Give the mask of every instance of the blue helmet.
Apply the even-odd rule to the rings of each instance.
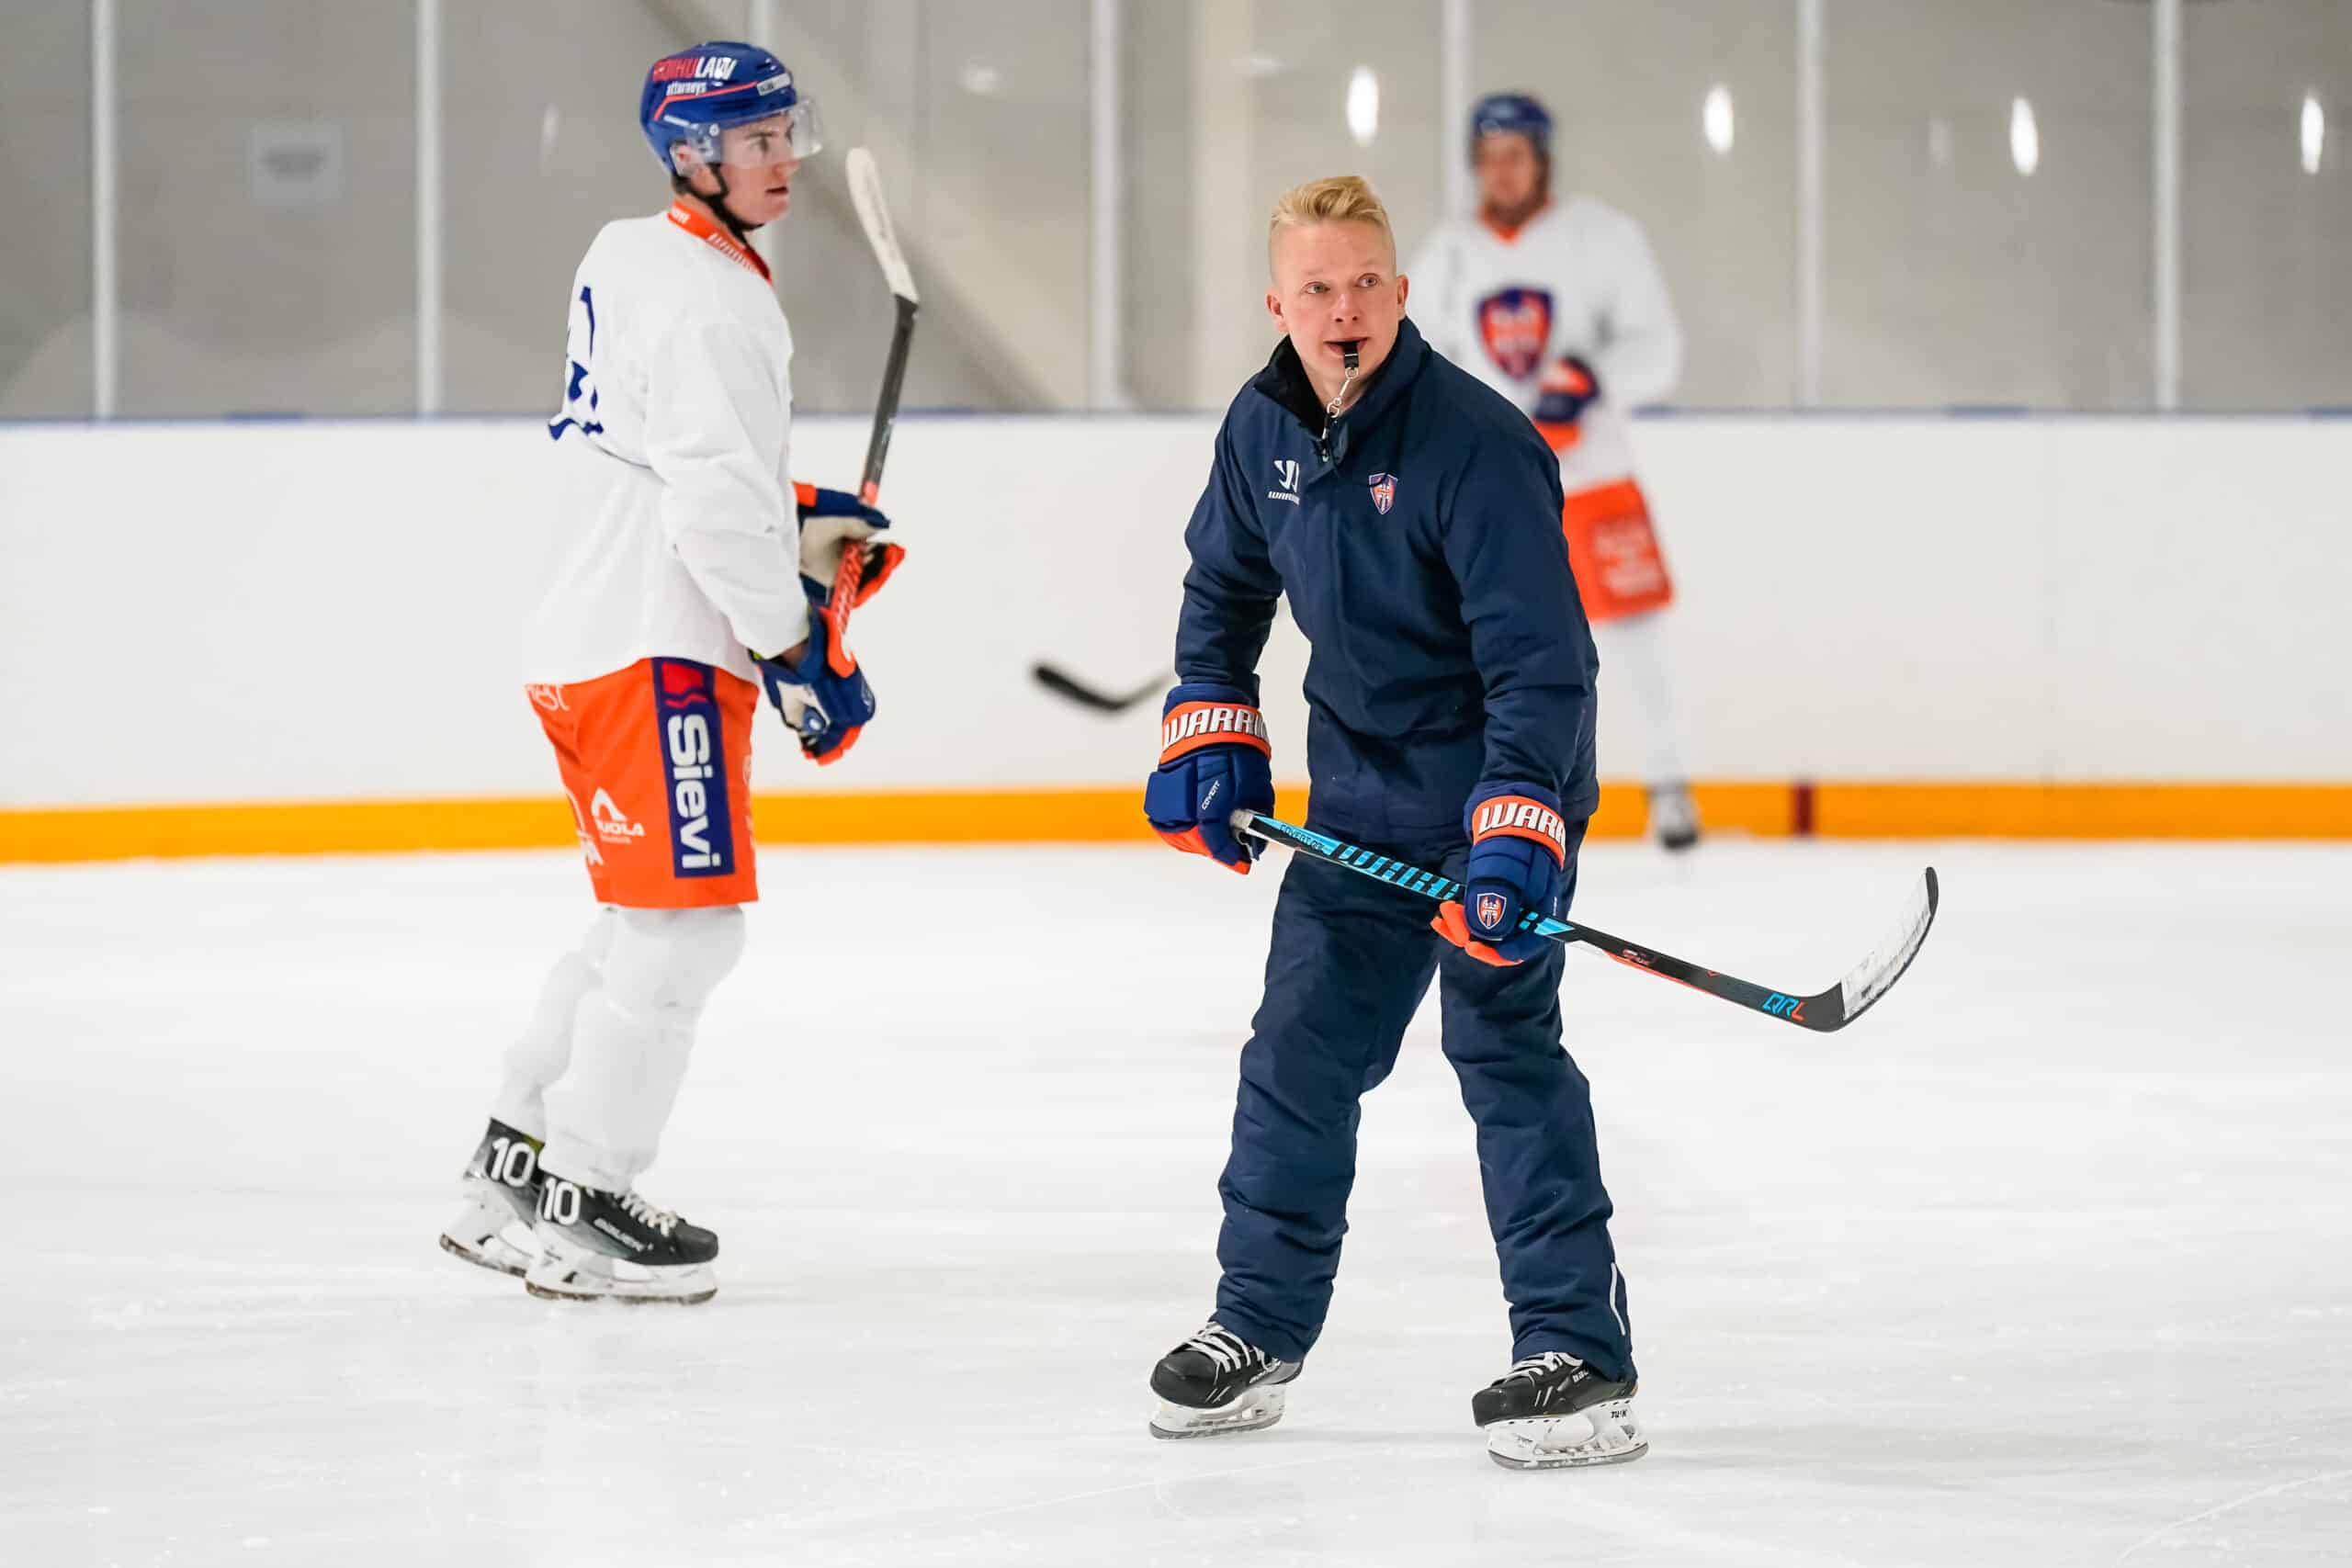
[[[800,96],[791,72],[770,51],[743,42],[711,41],[661,58],[649,70],[640,98],[639,126],[667,174],[677,174],[672,149],[685,143],[707,164],[718,164],[721,134],[726,128],[788,114],[793,155],[805,158],[820,146],[813,103]]]
[[[1548,163],[1554,121],[1545,107],[1532,96],[1517,93],[1497,93],[1481,98],[1471,112],[1470,144],[1474,155],[1478,140],[1489,134],[1516,133],[1528,137],[1537,155]]]

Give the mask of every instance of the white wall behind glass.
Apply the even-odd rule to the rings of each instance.
[[[667,183],[635,123],[638,97],[647,69],[661,54],[716,37],[741,37],[745,18],[742,0],[678,0],[663,6],[605,5],[586,13],[577,0],[443,0],[441,64],[445,220],[444,407],[454,412],[545,412],[553,410],[560,390],[570,281],[589,242],[608,220],[659,211],[669,200]]]
[[[90,18],[85,3],[9,6],[0,52],[0,209],[11,215],[6,243],[0,244],[0,415],[67,415],[89,413],[92,405],[90,159]]]
[[[1383,198],[1405,256],[1436,221],[1442,200],[1438,152],[1447,132],[1440,123],[1436,68],[1440,18],[1435,0],[1329,0],[1306,5],[1266,0],[1255,6],[1249,53],[1238,63],[1253,133],[1249,184],[1231,193],[1239,197],[1228,219],[1223,210],[1202,215],[1204,228],[1229,231],[1239,243],[1239,271],[1234,279],[1235,317],[1250,321],[1250,332],[1229,340],[1237,358],[1247,349],[1248,361],[1227,375],[1216,401],[1221,404],[1272,350],[1276,333],[1261,305],[1266,285],[1266,227],[1272,202],[1284,189],[1309,180],[1349,173],[1365,176]]]
[[[2131,409],[2152,404],[2152,67],[2148,6],[2096,0],[1826,0],[1826,401],[1849,405],[2018,404],[2054,408]]]
[[[1271,352],[1277,335],[1265,312],[1267,220],[1274,199],[1291,186],[1330,175],[1357,173],[1370,180],[1387,206],[1406,251],[1434,220],[1439,200],[1436,0],[1184,0],[1127,6],[1124,45],[1129,314],[1125,385],[1141,406],[1222,408]],[[1357,120],[1349,118],[1351,89],[1359,94]]]
[[[891,304],[841,184],[841,159],[851,145],[868,145],[876,155],[894,220],[923,299],[905,393],[907,406],[1017,410],[1083,406],[1087,395],[1088,40],[1086,0],[1008,0],[978,6],[950,0],[777,0],[775,48],[820,105],[828,147],[808,170],[811,201],[779,228],[773,252],[796,337],[796,391],[806,407],[850,410],[872,405],[890,331]]]
[[[1196,390],[1193,325],[1200,292],[1191,276],[1197,243],[1193,220],[1198,201],[1192,173],[1196,155],[1193,98],[1201,7],[1196,0],[1166,0],[1151,4],[1125,4],[1121,19],[1119,89],[1122,144],[1120,248],[1124,273],[1122,385],[1136,406],[1148,409],[1221,408],[1232,391]]]
[[[1090,189],[1088,0],[443,0],[444,406],[537,412],[551,395],[571,268],[599,222],[660,208],[665,193],[631,123],[643,65],[677,43],[750,33],[758,16],[824,109],[831,147],[809,166],[793,216],[768,242],[800,349],[795,373],[803,408],[859,410],[872,400],[890,312],[840,184],[840,153],[861,141],[876,149],[926,298],[907,396],[911,405],[1049,410],[1087,400]],[[2143,408],[2153,394],[2150,10],[2144,0],[1826,0],[1826,397],[1832,403]],[[414,407],[414,0],[120,0],[120,412],[403,412]],[[1272,339],[1260,310],[1264,208],[1293,180],[1352,168],[1381,186],[1408,251],[1435,219],[1442,169],[1461,155],[1462,127],[1440,123],[1439,0],[1121,0],[1123,383],[1142,408],[1221,406]],[[1545,94],[1561,118],[1560,178],[1633,212],[1649,230],[1690,335],[1683,404],[1780,404],[1792,381],[1794,0],[1469,0],[1471,92],[1511,85]],[[2352,318],[2342,280],[2352,248],[2352,0],[2195,0],[2185,7],[2184,393],[2191,407],[2352,404]],[[0,62],[0,197],[25,215],[0,251],[0,413],[81,413],[92,405],[87,0],[9,5]],[[1378,83],[1379,116],[1360,145],[1345,109],[1358,71]],[[1711,145],[1702,114],[1718,86],[1731,113],[1728,145]],[[2012,135],[2021,102],[2032,117],[2030,173]],[[2305,100],[2317,143],[2305,169]]]
[[[2352,406],[2352,5],[2343,0],[2220,0],[2188,6],[2184,20],[2184,402],[2203,408]]]
[[[403,412],[414,407],[414,18],[410,4],[318,5],[303,0],[142,0],[119,6],[120,412],[134,414]]]
[[[670,189],[635,122],[646,68],[662,53],[712,39],[750,37],[754,11],[741,0],[636,0],[585,7],[575,0],[444,0],[445,408],[454,412],[546,412],[559,388],[567,294],[581,254],[604,222],[662,210]],[[1028,276],[1020,257],[1001,257],[928,225],[922,200],[941,162],[921,111],[927,96],[916,73],[933,30],[928,4],[796,3],[771,6],[775,33],[752,39],[782,57],[819,110],[826,144],[797,178],[792,212],[761,238],[796,336],[795,401],[803,412],[870,408],[891,325],[891,305],[846,195],[842,161],[851,145],[873,144],[924,294],[924,318],[906,386],[907,405],[1025,408],[1057,401],[1003,354],[1000,334],[1014,329],[1001,308],[1003,279]],[[1001,181],[975,199],[1006,200]]]
[[[1472,99],[1490,91],[1522,90],[1543,98],[1556,119],[1555,192],[1589,194],[1631,215],[1646,230],[1686,332],[1685,370],[1673,402],[1709,406],[1783,406],[1792,400],[1794,368],[1794,13],[1792,4],[1722,0],[1479,0],[1473,7]],[[1449,148],[1464,145],[1465,127],[1445,127]]]

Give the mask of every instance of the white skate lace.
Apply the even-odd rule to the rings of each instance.
[[[1229,1331],[1212,1321],[1186,1341],[1184,1348],[1196,1349],[1206,1355],[1220,1372],[1234,1371],[1252,1361],[1265,1359],[1262,1355]]]
[[[1565,1366],[1574,1367],[1583,1365],[1579,1359],[1558,1352],[1546,1352],[1516,1360],[1503,1381],[1521,1377],[1532,1382],[1548,1375]]]
[[[620,1202],[625,1213],[639,1223],[658,1232],[666,1238],[672,1235],[680,1220],[678,1213],[662,1208],[633,1192],[621,1194]]]

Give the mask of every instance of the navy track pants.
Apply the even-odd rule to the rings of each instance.
[[[1332,1294],[1355,1164],[1361,1098],[1392,1071],[1408,1025],[1434,976],[1440,977],[1442,1044],[1475,1122],[1485,1200],[1510,1314],[1515,1357],[1564,1350],[1615,1378],[1634,1371],[1624,1290],[1607,1228],[1612,1209],[1601,1180],[1588,1083],[1563,1048],[1558,1000],[1564,950],[1506,969],[1483,964],[1446,943],[1429,925],[1435,905],[1340,867],[1301,857],[1287,865],[1274,916],[1264,997],[1242,1054],[1231,1154],[1218,1186],[1224,1205],[1216,1321],[1277,1357],[1302,1359],[1320,1333]],[[1366,846],[1461,878],[1467,849],[1455,844]]]

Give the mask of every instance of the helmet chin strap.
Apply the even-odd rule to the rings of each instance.
[[[750,249],[750,233],[763,225],[744,222],[733,210],[730,204],[731,194],[723,164],[705,161],[698,165],[711,175],[717,187],[715,194],[707,196],[694,186],[690,177],[684,177],[685,188],[706,205],[720,223],[739,243]]]
[[[721,164],[705,164],[712,174],[718,186],[716,199],[709,202],[714,213],[741,243],[749,248],[751,231],[762,225],[745,223],[733,211],[729,203],[731,194]]]

